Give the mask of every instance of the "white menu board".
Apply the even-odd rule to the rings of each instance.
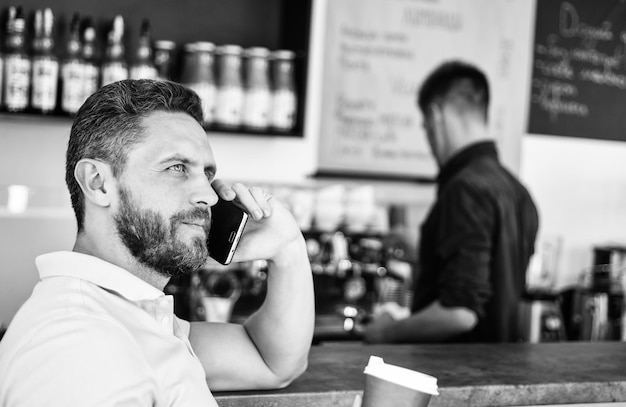
[[[320,74],[318,168],[319,173],[367,175],[397,178],[434,178],[437,170],[422,128],[422,119],[416,103],[418,87],[429,72],[445,60],[458,59],[475,64],[487,73],[492,87],[491,129],[498,139],[515,132],[517,141],[512,153],[517,157],[519,138],[522,132],[528,56],[528,35],[530,31],[533,3],[525,0],[319,0],[315,4],[317,18],[323,18],[323,24],[313,24],[314,34],[322,45],[319,54],[312,53],[311,58],[319,58]],[[513,166],[517,165],[517,158],[513,158]]]

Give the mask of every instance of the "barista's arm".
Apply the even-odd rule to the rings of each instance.
[[[460,334],[470,331],[477,324],[477,316],[475,312],[465,307],[443,307],[439,301],[435,301],[425,308],[403,319],[395,320],[388,314],[383,314],[365,327],[364,336],[365,341],[371,343],[423,342],[433,342],[444,341]]]

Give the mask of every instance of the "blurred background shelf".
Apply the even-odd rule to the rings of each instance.
[[[43,125],[50,124],[66,125],[69,130],[73,121],[73,117],[68,115],[55,114],[23,113],[16,113],[0,112],[0,136],[5,135],[7,130],[4,124],[25,125],[39,124]],[[284,132],[271,130],[263,131],[259,131],[243,127],[233,128],[226,128],[215,125],[205,125],[203,126],[207,134],[221,136],[241,136],[264,137],[272,138],[277,137],[294,138],[303,137],[301,130],[297,131]]]

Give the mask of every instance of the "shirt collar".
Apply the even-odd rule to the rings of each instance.
[[[436,181],[441,189],[450,179],[464,168],[471,162],[482,157],[491,157],[497,160],[498,156],[496,147],[494,141],[482,141],[470,145],[459,151],[442,166]]]
[[[152,300],[165,296],[163,292],[122,268],[94,256],[68,251],[59,251],[38,256],[35,260],[41,279],[57,276],[73,277],[88,281],[105,289],[114,291],[131,301]]]

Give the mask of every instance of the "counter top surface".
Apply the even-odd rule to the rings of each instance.
[[[437,377],[440,395],[432,398],[429,407],[476,406],[525,406],[530,405],[626,402],[626,342],[572,342],[528,344],[437,344],[403,345],[371,345],[347,343],[328,343],[312,347],[307,371],[285,389],[269,391],[215,393],[219,406],[350,406],[355,395],[362,392],[365,380],[363,372],[370,355],[380,356],[388,363],[419,371]]]

